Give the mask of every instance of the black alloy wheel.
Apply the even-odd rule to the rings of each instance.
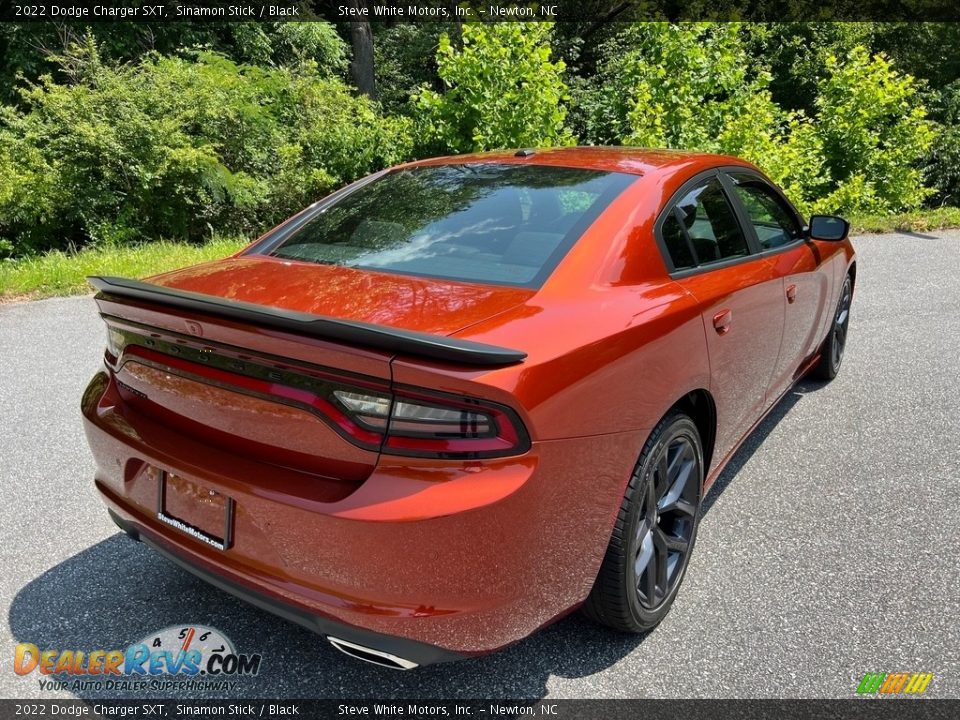
[[[852,299],[852,277],[848,274],[841,289],[840,296],[832,324],[821,352],[821,358],[811,374],[815,377],[824,380],[831,380],[838,374],[844,355],[848,332]]]
[[[619,630],[630,632],[643,632],[657,625],[670,609],[685,573],[696,538],[704,474],[702,443],[696,425],[689,416],[673,410],[656,427],[645,445],[626,490],[607,552],[593,589],[584,606],[584,612],[592,619]]]
[[[656,610],[670,594],[682,575],[692,544],[699,498],[699,459],[691,438],[681,433],[662,446],[650,472],[651,477],[644,483],[645,488],[641,509],[641,519],[636,529],[633,546],[635,551],[634,574],[640,603],[649,610]]]

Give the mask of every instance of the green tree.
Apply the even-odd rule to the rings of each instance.
[[[381,23],[374,24],[374,42],[377,95],[385,110],[412,114],[415,109],[410,99],[425,85],[435,90],[442,90],[442,85],[437,74],[436,56],[441,34],[450,30],[451,25],[438,22],[424,23],[399,23],[392,25]]]
[[[768,71],[771,75],[770,90],[774,101],[786,110],[802,111],[809,116],[814,114],[818,83],[827,75],[826,59],[831,56],[843,56],[859,44],[873,48],[879,24],[870,22],[789,22],[785,23],[749,23],[744,26],[750,62],[760,70]]]
[[[626,143],[634,145],[719,150],[720,134],[728,123],[743,114],[746,106],[757,109],[756,95],[769,105],[769,75],[764,71],[755,71],[742,36],[742,26],[737,23],[635,23],[605,44],[596,76],[578,88],[575,121],[583,139],[591,143]],[[770,108],[763,108],[763,118],[776,119]]]
[[[445,88],[443,94],[423,86],[415,101],[427,141],[425,149],[458,152],[529,146],[543,147],[569,144],[574,140],[565,124],[568,90],[563,78],[565,66],[562,61],[552,61],[549,40],[552,26],[548,23],[505,23],[465,24],[462,30],[462,48],[456,48],[447,34],[441,36],[437,53],[439,73]]]
[[[813,85],[812,113],[782,106],[775,99],[770,72],[751,58],[750,50],[760,30],[732,23],[639,23],[629,27],[607,45],[596,80],[576,86],[575,124],[588,142],[631,144],[733,154],[754,162],[784,188],[801,207],[836,212],[871,212],[898,211],[916,207],[931,193],[923,187],[920,167],[935,133],[912,77],[897,72],[883,55],[872,56],[864,46],[857,46],[841,57],[829,53],[819,59],[824,69]],[[845,37],[862,36],[864,28],[844,30]]]
[[[929,151],[924,170],[925,184],[935,190],[928,201],[938,205],[960,205],[960,80],[956,80],[937,94],[937,101],[936,115],[942,123],[939,135]]]
[[[819,85],[816,106],[817,133],[822,138],[824,157],[836,189],[816,204],[827,209],[837,207],[848,212],[900,211],[917,207],[932,192],[923,187],[919,164],[934,141],[935,129],[917,95],[917,84],[911,76],[898,73],[883,55],[871,56],[867,48],[858,45],[844,59],[832,55],[826,60],[827,75]]]
[[[740,35],[740,27],[737,23],[719,24],[700,23],[678,25],[663,23],[635,25],[632,44],[635,49],[625,57],[621,68],[632,91],[627,117],[630,133],[623,139],[629,144],[656,147],[719,149],[719,137],[725,126],[744,112],[748,99],[766,89],[767,75],[747,76],[750,65]]]
[[[596,84],[582,89],[578,96],[578,122],[588,141],[716,152],[738,155],[757,164],[794,197],[802,199],[821,189],[825,181],[821,146],[809,119],[803,113],[785,111],[772,100],[769,73],[751,63],[743,26],[736,23],[636,23],[606,45]]]

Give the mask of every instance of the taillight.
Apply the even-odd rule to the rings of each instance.
[[[516,413],[509,408],[469,398],[441,398],[403,390],[390,395],[342,389],[333,392],[334,397],[354,422],[368,430],[384,432],[383,453],[425,457],[470,458],[491,457],[522,453],[529,448],[529,439]]]
[[[106,352],[108,356],[108,361],[111,365],[115,363],[122,353],[126,343],[126,336],[124,332],[112,326],[108,325],[106,327],[107,333]]]
[[[356,421],[370,428],[380,431],[385,430],[390,414],[391,398],[387,395],[376,395],[340,389],[333,392],[334,396],[347,412],[351,414]]]
[[[116,372],[128,359],[142,362],[264,398],[278,398],[312,412],[348,441],[364,449],[396,455],[458,459],[488,458],[520,454],[530,449],[529,437],[517,413],[509,407],[484,400],[405,388],[394,389],[374,378],[350,378],[318,368],[294,368],[285,363],[269,365],[239,353],[225,353],[212,343],[199,343],[187,338],[168,340],[155,333],[146,336],[111,324],[108,328],[106,360],[109,367]]]

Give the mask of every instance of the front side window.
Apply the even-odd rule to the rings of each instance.
[[[718,178],[711,178],[691,190],[677,202],[671,212],[676,221],[668,217],[664,224],[664,238],[668,245],[667,234],[681,231],[685,234],[697,265],[703,265],[748,255],[750,250]],[[673,240],[677,247],[682,248],[678,240]],[[676,258],[674,258],[675,269],[679,269]]]
[[[755,176],[744,173],[729,173],[735,184],[735,192],[744,206],[757,235],[761,247],[765,249],[773,249],[793,242],[801,237],[802,230],[794,215],[786,206],[782,199],[764,182]]]
[[[539,287],[578,238],[619,193],[637,179],[633,175],[593,170],[529,165],[489,163],[416,167],[395,171],[357,189],[305,221],[269,252],[277,257],[381,271],[466,281]]]

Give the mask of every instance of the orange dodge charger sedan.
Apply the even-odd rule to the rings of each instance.
[[[703,495],[743,439],[796,381],[808,373],[832,379],[843,357],[857,267],[844,219],[822,215],[806,220],[759,170],[738,158],[629,148],[572,148],[436,158],[395,167],[359,180],[302,211],[233,257],[138,281],[112,277],[90,277],[107,331],[106,358],[81,400],[87,438],[97,462],[95,485],[120,529],[211,583],[323,635],[335,647],[356,658],[400,669],[496,651],[579,607],[600,623],[628,632],[648,631],[664,617],[674,600],[694,546]]]

